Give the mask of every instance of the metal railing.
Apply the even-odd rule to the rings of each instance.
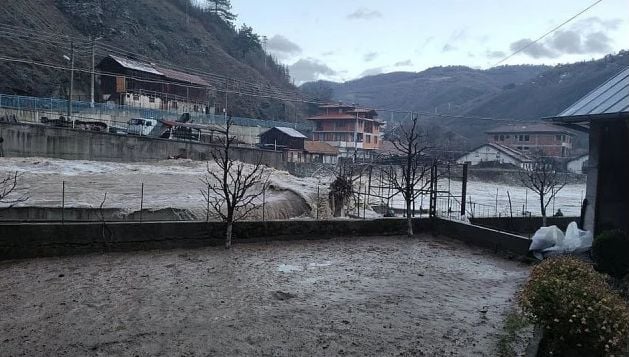
[[[122,105],[111,103],[95,103],[73,100],[71,103],[71,113],[80,117],[95,116],[114,116],[121,115],[157,119],[173,119],[178,118],[182,112],[146,108]],[[0,108],[31,111],[41,111],[47,114],[63,116],[67,115],[68,103],[67,99],[34,97],[4,94],[0,94]],[[243,126],[270,128],[278,126],[288,126],[299,130],[308,131],[312,130],[312,126],[308,123],[301,123],[259,119],[242,117],[232,117],[234,125]],[[193,111],[189,113],[194,122],[219,125],[225,123],[225,117],[221,114],[207,114],[203,112],[195,112]],[[91,119],[98,120],[96,117]]]

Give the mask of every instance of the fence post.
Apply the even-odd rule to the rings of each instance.
[[[318,181],[317,188],[317,201],[316,208],[317,206],[316,214],[316,218],[317,222],[319,220],[320,198],[320,186]]]
[[[65,181],[62,181],[62,198],[61,217],[61,221],[63,225],[65,220],[64,214],[65,206]]]
[[[144,184],[142,181],[141,186],[141,193],[140,210],[140,216],[139,214],[140,219],[140,223],[142,223],[143,219],[143,207],[144,189]]]
[[[462,190],[461,198],[461,208],[460,215],[462,216],[466,215],[466,197],[467,191],[468,169],[468,163],[464,163],[463,166]]]

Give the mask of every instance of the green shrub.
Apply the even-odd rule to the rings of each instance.
[[[617,230],[613,230],[604,232],[597,236],[593,243],[592,252],[598,270],[617,278],[621,278],[629,273],[629,237],[623,231]]]
[[[603,275],[596,272],[589,264],[572,257],[560,257],[546,260],[534,267],[528,280],[520,295],[519,303],[527,317],[544,328],[544,339],[547,348],[556,353],[575,353],[586,356],[602,356],[619,350],[625,347],[629,326],[629,310],[624,300],[610,289]]]

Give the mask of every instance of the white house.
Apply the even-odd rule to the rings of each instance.
[[[587,173],[584,167],[584,165],[588,162],[589,156],[588,154],[584,154],[571,160],[567,162],[567,170],[572,173],[581,174]]]
[[[492,143],[488,143],[480,146],[457,159],[457,163],[469,163],[472,165],[477,165],[483,162],[494,162],[502,164],[511,164],[518,167],[526,169],[530,169],[532,165],[532,159],[522,152],[504,145]]]

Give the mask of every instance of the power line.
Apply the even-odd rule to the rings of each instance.
[[[515,51],[492,66],[497,66],[511,58],[517,54],[523,51],[556,31],[562,27],[575,19],[579,16],[586,12],[603,1],[604,0],[597,0],[586,8],[568,19],[552,29],[533,41]]]

